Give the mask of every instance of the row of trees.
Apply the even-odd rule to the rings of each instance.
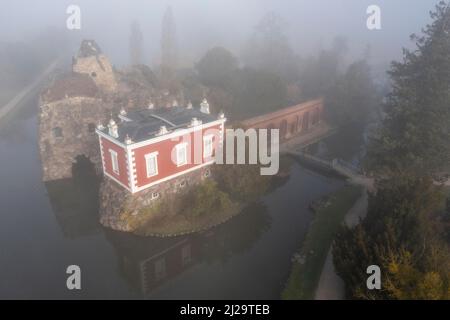
[[[266,70],[248,67],[240,68],[238,59],[223,47],[215,47],[208,51],[202,59],[197,63],[196,68],[200,82],[205,86],[209,88],[208,98],[211,100],[211,104],[224,110],[228,117],[237,120],[271,111],[287,105],[287,83],[278,75]]]
[[[161,67],[164,69],[175,69],[177,61],[176,38],[176,26],[171,7],[169,6],[166,10],[162,20],[161,39]],[[132,65],[138,65],[143,63],[143,36],[139,22],[135,21],[131,24],[129,40],[130,60]]]
[[[442,0],[431,15],[433,22],[424,28],[422,36],[412,36],[417,45],[414,51],[404,50],[403,61],[393,63],[389,73],[392,81],[392,89],[385,106],[386,116],[381,127],[371,141],[368,152],[367,167],[377,178],[377,192],[369,197],[368,214],[364,221],[354,229],[343,227],[337,236],[333,246],[334,263],[338,273],[345,280],[348,297],[368,299],[450,299],[450,216],[445,205],[445,189],[434,182],[435,174],[446,169],[450,154],[450,136],[450,11],[449,4]],[[366,286],[366,270],[369,265],[379,265],[382,272],[382,290],[368,290]]]
[[[189,98],[196,99],[197,94],[192,94],[192,90],[207,93],[213,107],[224,110],[229,118],[238,120],[250,116],[267,112],[312,98],[325,97],[328,120],[338,125],[353,123],[365,124],[377,102],[376,88],[372,80],[370,67],[365,59],[358,60],[346,68],[342,67],[345,56],[348,51],[346,40],[338,36],[329,49],[322,50],[316,55],[304,58],[298,56],[293,49],[286,34],[286,23],[275,13],[267,13],[256,26],[243,50],[240,60],[224,47],[213,47],[199,60],[194,69],[175,72],[176,66],[175,24],[170,7],[164,15],[161,41],[162,63],[158,79],[169,88],[184,90]],[[133,64],[142,63],[142,34],[137,23],[133,23],[131,31],[130,42],[130,52]]]
[[[347,68],[342,67],[344,58],[348,50],[346,40],[340,37],[336,38],[331,48],[322,50],[317,55],[302,59],[294,53],[283,30],[283,21],[272,13],[264,17],[256,27],[243,54],[243,63],[225,48],[217,47],[209,50],[196,66],[201,83],[210,88],[214,101],[234,118],[238,119],[275,110],[304,100],[325,97],[326,113],[329,122],[339,126],[356,122],[361,128],[366,124],[379,101],[378,91],[373,81],[370,68],[365,58],[350,64]]]

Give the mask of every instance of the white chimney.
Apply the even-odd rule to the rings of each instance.
[[[157,134],[158,136],[166,134],[169,132],[166,127],[167,126],[160,126],[160,128]]]
[[[125,142],[124,140],[125,144],[128,144],[126,145],[131,144],[133,143],[133,142],[131,138],[130,138],[128,134],[127,134],[125,138]]]
[[[209,106],[208,102],[207,101],[205,97],[200,105],[200,111],[203,113],[208,114],[210,113]]]
[[[108,131],[109,135],[115,138],[118,138],[118,127],[116,123],[113,118],[111,118],[108,125]]]
[[[100,130],[104,130],[105,127],[104,126],[100,120],[97,125],[97,129]]]
[[[197,126],[203,123],[202,122],[202,121],[197,119],[196,117],[193,117],[191,120],[190,126],[192,127]]]

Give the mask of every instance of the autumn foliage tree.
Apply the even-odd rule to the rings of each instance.
[[[450,299],[450,265],[449,226],[446,219],[443,190],[432,181],[434,172],[445,169],[450,156],[450,6],[442,0],[431,15],[433,22],[423,30],[423,36],[412,36],[418,47],[413,51],[404,50],[403,62],[394,62],[390,72],[393,86],[386,105],[386,116],[378,133],[369,146],[368,166],[377,176],[377,192],[369,197],[367,217],[354,229],[343,227],[337,235],[333,247],[334,262],[337,272],[345,281],[348,297],[363,299]],[[366,267],[376,264],[382,271],[381,290],[369,290],[366,286]]]
[[[333,247],[334,262],[337,272],[345,281],[348,297],[356,299],[450,299],[450,259],[448,245],[437,231],[438,215],[443,196],[440,189],[434,185],[430,179],[410,179],[406,178],[399,180],[395,179],[390,181],[369,198],[369,209],[366,219],[353,229],[346,227],[342,228],[335,239]],[[366,285],[367,274],[366,270],[369,265],[378,265],[382,271],[382,290],[369,290]]]
[[[450,56],[450,10],[448,4],[442,1],[431,14],[433,22],[424,28],[422,36],[413,35],[412,39],[416,42],[416,49],[412,51],[404,49],[403,61],[393,63],[389,73],[392,81],[392,91],[389,95],[385,110],[387,114],[380,132],[375,137],[369,150],[369,165],[371,169],[380,172],[412,172],[424,174],[429,174],[447,167],[450,159]]]

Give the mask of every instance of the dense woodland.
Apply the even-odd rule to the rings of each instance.
[[[431,14],[432,22],[423,29],[422,35],[411,36],[417,47],[412,51],[404,50],[403,61],[393,63],[389,73],[393,86],[384,107],[385,117],[370,143],[367,158],[367,168],[377,179],[377,191],[369,196],[368,216],[354,229],[343,227],[335,239],[333,250],[335,267],[346,284],[348,297],[360,299],[450,299],[450,209],[446,200],[448,189],[436,184],[436,175],[448,168],[450,152],[450,108],[450,9],[447,2],[441,2]],[[382,273],[381,290],[368,290],[366,286],[366,267],[374,264],[380,266]]]
[[[178,49],[175,40],[175,22],[170,10],[164,15],[161,42],[162,54],[160,66],[152,69],[142,65],[142,35],[138,24],[134,22],[131,27],[130,38],[130,61],[146,71],[150,82],[175,93],[182,91],[186,98],[196,104],[203,95],[207,96],[213,111],[223,110],[229,119],[238,121],[248,117],[272,111],[310,99],[326,97],[327,120],[336,125],[357,124],[361,129],[376,112],[380,95],[371,75],[371,69],[368,61],[369,49],[358,59],[350,63],[344,63],[348,58],[348,44],[344,37],[336,37],[331,46],[309,56],[301,56],[294,51],[286,34],[286,25],[283,19],[274,13],[267,13],[255,27],[239,55],[234,54],[226,48],[218,46],[210,49],[190,68],[177,68]]]
[[[212,48],[200,59],[195,68],[200,82],[209,88],[213,105],[220,106],[230,118],[239,120],[243,118],[272,111],[310,99],[325,97],[327,120],[337,126],[353,124],[363,127],[376,113],[376,109],[379,99],[379,93],[372,79],[368,61],[363,57],[344,67],[343,61],[348,50],[346,40],[341,37],[336,38],[332,46],[310,57],[301,57],[294,52],[284,32],[282,19],[271,12],[261,20],[250,37],[241,61],[224,47]]]

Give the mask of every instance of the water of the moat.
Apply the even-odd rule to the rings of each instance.
[[[291,268],[291,257],[301,243],[314,214],[307,208],[310,202],[332,192],[342,185],[342,181],[312,172],[294,163],[287,179],[258,203],[248,208],[240,215],[223,225],[199,234],[174,238],[143,238],[104,229],[97,222],[96,181],[84,170],[75,165],[76,179],[44,184],[41,179],[41,165],[37,142],[37,98],[30,98],[18,112],[0,124],[0,298],[144,298],[267,299],[278,299]],[[66,267],[73,264],[81,266],[82,290],[70,292],[66,287]]]

